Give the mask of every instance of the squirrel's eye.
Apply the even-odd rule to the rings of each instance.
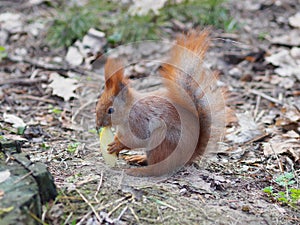
[[[111,106],[108,110],[108,114],[112,114],[114,112],[114,108],[112,107]]]

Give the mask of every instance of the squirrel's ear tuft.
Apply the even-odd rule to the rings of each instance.
[[[128,81],[127,78],[124,77],[124,68],[123,64],[120,60],[112,58],[108,58],[106,63],[105,66],[105,84],[108,89],[112,89],[115,93],[118,93],[123,87],[127,85]]]

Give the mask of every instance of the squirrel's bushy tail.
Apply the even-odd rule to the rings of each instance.
[[[197,145],[193,154],[189,162],[191,162],[196,158],[206,152],[216,151],[218,142],[222,139],[226,124],[225,101],[225,89],[217,86],[218,74],[209,70],[205,65],[204,62],[205,55],[210,43],[209,33],[210,34],[209,28],[200,32],[198,31],[190,31],[187,35],[183,35],[178,38],[176,43],[171,50],[170,60],[163,64],[160,71],[163,78],[165,78],[165,86],[167,87],[169,94],[169,98],[182,105],[186,108],[195,109],[197,115],[199,119],[199,136]],[[184,91],[190,98],[190,100],[184,99],[182,97]]]

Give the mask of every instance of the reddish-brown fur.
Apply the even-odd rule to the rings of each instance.
[[[136,176],[158,176],[169,173],[183,165],[190,163],[203,154],[208,148],[213,149],[222,134],[221,128],[225,125],[226,116],[224,101],[222,97],[223,91],[216,86],[217,74],[207,71],[203,65],[203,60],[209,45],[209,30],[199,32],[193,31],[188,34],[177,39],[177,44],[172,48],[170,60],[162,65],[161,73],[167,90],[144,94],[140,94],[128,86],[128,80],[124,77],[122,65],[119,61],[112,59],[108,60],[105,67],[105,76],[106,82],[105,89],[98,101],[96,109],[96,121],[98,127],[115,125],[117,129],[115,140],[110,146],[109,152],[118,152],[125,148],[146,148],[146,158],[148,166],[126,170],[128,174]],[[108,109],[113,106],[115,111],[112,115],[108,115]],[[157,145],[151,146],[154,140],[161,140]],[[140,161],[141,157],[136,158]]]

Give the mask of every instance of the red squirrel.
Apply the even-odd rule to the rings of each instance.
[[[217,143],[221,140],[226,120],[224,93],[223,88],[217,86],[218,74],[205,68],[203,61],[210,42],[210,30],[206,29],[202,31],[192,31],[177,38],[176,44],[171,48],[169,60],[161,65],[160,72],[163,82],[163,87],[157,91],[146,93],[139,93],[130,86],[130,80],[124,76],[124,67],[119,59],[108,58],[105,67],[105,88],[96,105],[96,122],[97,128],[105,126],[114,126],[117,130],[113,141],[108,148],[109,153],[118,153],[124,149],[144,148],[147,155],[142,155],[127,157],[127,161],[147,164],[147,166],[126,169],[126,173],[135,176],[158,176],[169,174],[194,161],[208,151],[215,150]]]

